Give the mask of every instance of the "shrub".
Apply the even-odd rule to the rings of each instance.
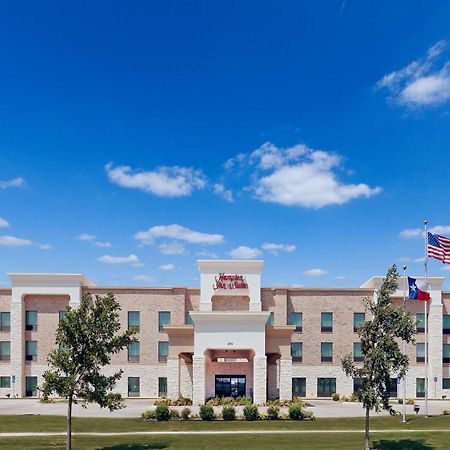
[[[294,404],[289,407],[289,415],[290,419],[295,420],[301,420],[305,417],[304,416],[302,409],[299,405]]]
[[[159,399],[154,402],[155,406],[172,406],[172,401],[170,399],[166,398],[162,397],[164,398]]]
[[[147,410],[141,413],[141,419],[146,420],[155,420],[156,418],[156,411],[154,410]]]
[[[315,417],[312,411],[304,411],[302,412],[304,417],[304,418],[312,421],[315,421]]]
[[[48,404],[55,403],[55,399],[47,396],[44,396],[40,397],[40,403],[44,403]]]
[[[234,407],[232,406],[224,406],[222,410],[222,416],[223,420],[227,421],[231,421],[236,420],[236,412]]]
[[[175,409],[171,409],[170,412],[170,416],[171,420],[178,420],[180,419],[180,415],[179,411]]]
[[[200,418],[199,414],[192,414],[191,416],[191,420],[200,420]]]
[[[239,405],[244,405],[242,406],[248,405],[252,405],[253,403],[253,401],[251,397],[249,396],[242,396],[236,398],[236,404]]]
[[[444,409],[446,410],[443,410],[442,414],[446,416],[450,415],[450,410]]]
[[[203,405],[201,406],[200,407],[200,412],[199,410],[200,418],[204,421],[212,421],[215,419],[215,415],[213,407],[208,405]]]
[[[166,421],[170,420],[171,416],[168,406],[162,405],[158,405],[156,409],[155,415],[157,421]]]
[[[403,399],[399,398],[398,400],[398,404],[402,405],[403,403]]]
[[[267,412],[264,412],[260,414],[259,419],[262,420],[269,420],[269,416],[268,416]]]
[[[223,405],[234,405],[235,403],[235,399],[231,397],[224,397],[220,399],[220,404]]]
[[[357,402],[359,401],[357,396],[354,394],[352,394],[349,399],[350,402]]]
[[[212,397],[207,400],[206,405],[211,406],[219,406],[220,404],[220,398],[216,397]]]
[[[189,420],[191,413],[191,409],[186,407],[181,411],[181,418],[184,420]]]
[[[243,412],[245,420],[248,421],[253,421],[258,419],[259,417],[259,413],[258,409],[256,405],[246,405],[244,408]]]
[[[279,418],[279,408],[276,406],[269,406],[267,410],[268,419],[271,420],[278,420]]]
[[[410,398],[406,400],[406,405],[413,405],[415,404],[415,400],[411,398]]]
[[[282,413],[281,415],[280,413],[279,419],[282,420],[289,420],[289,415],[286,413]]]
[[[338,401],[340,397],[341,396],[337,393],[333,393],[332,396],[333,401]]]
[[[192,405],[192,401],[190,398],[186,397],[184,397],[181,395],[178,399],[173,402],[172,401],[173,406],[190,406]]]

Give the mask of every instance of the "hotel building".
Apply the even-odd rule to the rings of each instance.
[[[356,327],[365,319],[363,301],[364,297],[373,296],[382,283],[382,277],[375,276],[358,288],[313,288],[261,287],[262,261],[235,261],[201,260],[198,264],[200,275],[200,288],[172,287],[159,288],[113,287],[97,286],[82,274],[9,273],[12,288],[0,289],[0,397],[10,396],[27,397],[36,396],[47,366],[47,355],[55,346],[55,333],[60,318],[67,306],[77,307],[85,293],[100,295],[112,292],[121,305],[120,318],[123,328],[131,327],[137,330],[137,342],[113,357],[106,373],[123,369],[123,374],[115,389],[126,397],[154,398],[164,396],[176,398],[180,395],[192,398],[195,404],[203,403],[208,397],[250,395],[257,404],[273,398],[288,399],[297,396],[310,398],[329,397],[335,392],[348,396],[358,389],[358,380],[346,377],[341,368],[341,358],[350,352],[358,363],[362,358]],[[428,277],[431,287],[431,301],[429,307],[429,399],[450,395],[450,292],[442,292],[443,277]],[[407,398],[424,396],[424,368],[425,346],[423,302],[408,300],[408,309],[417,319],[417,346],[407,346],[411,365],[406,380]],[[392,374],[391,396],[402,393],[402,384],[397,384],[396,374]],[[392,299],[395,304],[402,305],[402,294],[399,290]]]

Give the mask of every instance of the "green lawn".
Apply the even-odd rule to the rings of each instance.
[[[253,422],[237,421],[231,422],[217,421],[213,422],[193,421],[147,422],[140,419],[122,418],[73,418],[73,430],[80,432],[93,432],[97,431],[108,432],[152,431],[237,430],[327,430],[362,430],[364,426],[364,418],[320,418],[315,421],[259,421]],[[26,432],[65,431],[66,424],[64,416],[6,416],[0,415],[0,432]],[[441,429],[450,430],[450,416],[441,416],[429,417],[408,415],[408,425],[402,424],[400,416],[392,417],[388,416],[371,418],[371,429]]]
[[[363,418],[319,419],[313,422],[274,421],[244,422],[185,422],[181,421],[164,423],[146,422],[135,419],[74,418],[74,432],[115,432],[148,431],[254,430],[255,433],[244,435],[219,435],[117,436],[106,437],[88,436],[74,436],[74,449],[120,450],[125,449],[215,449],[291,449],[295,448],[320,449],[361,449],[363,441],[363,433],[302,434],[294,435],[286,434],[266,435],[256,434],[260,430],[363,430]],[[411,416],[407,425],[402,424],[400,417],[376,417],[371,420],[372,429],[384,430],[406,429],[425,430],[417,433],[375,433],[371,435],[373,448],[385,450],[413,450],[450,449],[450,417],[446,416],[429,417]],[[26,432],[65,431],[65,417],[57,416],[0,416],[0,432]],[[65,449],[65,437],[0,438],[0,446],[1,450],[14,449]],[[426,432],[427,429],[445,430],[449,432]]]
[[[306,448],[310,450],[323,449],[330,450],[334,449],[361,450],[363,443],[362,434],[307,435],[255,435],[223,436],[168,436],[148,437],[144,436],[128,437],[74,437],[74,449],[81,450],[108,450],[179,449],[243,449],[247,450],[276,449],[294,449]],[[408,436],[403,434],[381,434],[372,436],[373,448],[383,450],[405,450],[409,449],[418,450],[450,449],[449,435],[445,433],[435,434],[423,432]],[[59,438],[27,438],[1,439],[0,446],[1,450],[17,450],[27,448],[35,450],[65,449],[65,439]]]

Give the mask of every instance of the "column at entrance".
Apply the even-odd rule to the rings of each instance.
[[[279,396],[280,400],[292,400],[292,357],[283,357],[279,359],[280,381],[279,386]]]
[[[205,357],[200,355],[201,356],[194,355],[193,358],[193,405],[204,404],[205,400]]]
[[[175,400],[179,398],[180,387],[179,386],[179,370],[180,366],[179,357],[167,357],[167,394],[169,399]]]
[[[267,360],[266,356],[255,356],[253,360],[253,382],[254,386],[253,391],[253,402],[256,404],[261,404],[266,402],[267,376]]]

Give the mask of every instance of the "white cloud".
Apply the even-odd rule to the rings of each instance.
[[[253,187],[255,197],[263,201],[281,204],[287,206],[298,206],[308,208],[319,208],[329,205],[346,203],[351,200],[361,197],[370,197],[381,192],[381,188],[377,187],[372,188],[363,183],[357,184],[346,184],[339,181],[335,172],[343,167],[340,156],[319,150],[314,150],[302,145],[298,145],[284,149],[279,148],[268,141],[250,155],[250,163],[255,165],[259,168],[270,172],[267,174],[255,173],[253,177],[255,181]]]
[[[90,242],[95,240],[96,238],[96,236],[87,233],[83,233],[79,235],[78,234],[77,239],[84,241],[88,241]]]
[[[22,178],[20,177],[5,181],[0,181],[0,189],[4,189],[12,187],[21,187],[25,186],[25,180]]]
[[[400,231],[399,235],[401,238],[408,239],[415,238],[423,236],[423,230],[419,228],[413,228],[411,229],[405,229],[401,231]]]
[[[184,241],[193,244],[202,244],[215,245],[224,243],[224,236],[220,234],[211,234],[195,231],[177,224],[173,224],[169,225],[165,225],[155,226],[146,231],[141,231],[135,234],[135,238],[145,245],[152,244],[156,238],[167,238]]]
[[[405,229],[400,232],[399,236],[406,239],[417,238],[424,238],[424,228],[412,228],[410,229]],[[450,225],[438,225],[429,228],[428,231],[434,234],[445,235],[450,235]]]
[[[335,276],[334,279],[337,280],[343,280],[347,279],[347,277],[342,275],[338,275],[340,276]]]
[[[32,245],[32,241],[28,239],[18,238],[13,236],[7,235],[2,235],[4,236],[0,236],[0,246],[13,247],[21,247],[30,246]]]
[[[329,273],[329,272],[323,269],[319,268],[314,268],[316,269],[310,269],[303,272],[303,275],[310,277],[320,277],[325,275]]]
[[[220,183],[216,183],[214,186],[214,193],[221,196],[226,201],[230,203],[234,203],[235,200],[234,200],[232,191],[230,190],[225,189],[225,188],[224,184]]]
[[[430,106],[436,106],[446,102],[450,97],[450,59],[442,58],[448,47],[446,40],[441,40],[428,49],[426,56],[416,60],[399,70],[388,74],[376,83],[376,89],[387,89],[389,93],[388,101],[411,107]]]
[[[177,242],[172,242],[170,243],[163,243],[159,245],[159,249],[160,253],[167,255],[182,255],[187,253],[185,246]]]
[[[169,167],[159,167],[152,171],[137,171],[128,166],[121,166],[113,167],[112,163],[108,163],[105,167],[109,180],[114,183],[122,187],[136,189],[162,197],[177,197],[188,196],[196,189],[201,189],[205,187],[206,183],[206,178],[201,170],[195,170],[191,168],[177,166]]]
[[[113,247],[111,243],[106,241],[104,242],[97,241],[93,244],[96,246],[100,248],[111,248]]]
[[[164,264],[160,266],[159,267],[160,270],[167,271],[171,271],[175,270],[175,265],[170,263],[168,264]]]
[[[441,269],[441,270],[446,271],[450,271],[450,266],[443,266]]]
[[[132,254],[128,256],[119,256],[103,255],[96,260],[105,264],[130,264],[139,265],[141,264],[138,257],[136,255]]]
[[[147,283],[151,283],[156,282],[156,279],[153,277],[146,275],[135,275],[137,276],[133,276],[133,280],[134,280]]]
[[[261,252],[259,249],[246,246],[240,246],[231,250],[228,254],[234,259],[253,259],[261,256]]]
[[[37,244],[38,247],[42,250],[51,250],[53,247],[49,244]]]
[[[268,243],[264,243],[262,246],[263,249],[268,251],[275,255],[282,251],[288,252],[292,252],[296,250],[296,246],[292,244],[282,244]]]
[[[9,222],[7,220],[0,217],[0,228],[6,228],[10,226]]]
[[[218,258],[218,254],[213,252],[211,252],[207,250],[201,250],[203,251],[199,251],[195,254],[198,256],[204,257],[212,259],[216,259]]]

